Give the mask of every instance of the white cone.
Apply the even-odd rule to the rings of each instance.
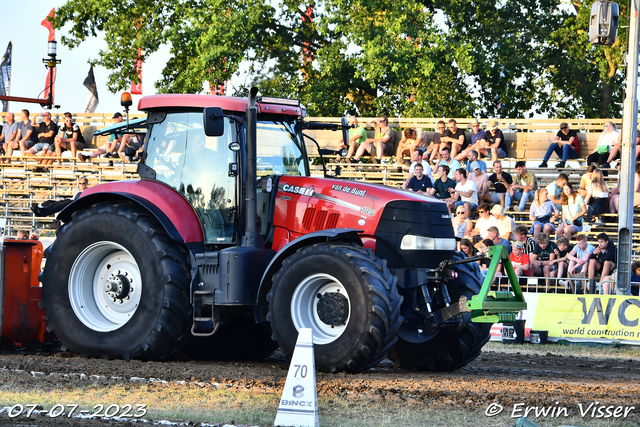
[[[302,328],[299,333],[276,417],[273,426],[319,427],[314,353],[313,348],[312,331],[308,328]]]

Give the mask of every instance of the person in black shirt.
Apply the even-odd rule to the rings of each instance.
[[[494,173],[489,176],[489,180],[492,184],[495,192],[488,193],[492,200],[492,203],[500,203],[501,206],[505,207],[505,200],[506,194],[509,190],[513,181],[512,177],[509,173],[502,171],[502,166],[501,161],[497,160],[493,162]]]
[[[419,163],[414,166],[414,176],[407,182],[403,183],[403,188],[416,192],[421,193],[426,193],[428,188],[432,188],[431,181],[429,177],[423,174],[424,167]]]
[[[577,159],[579,146],[577,134],[576,130],[570,130],[567,123],[564,122],[560,124],[560,130],[549,147],[544,157],[543,161],[539,166],[540,168],[544,168],[548,167],[547,163],[554,151],[562,160],[554,166],[557,168],[564,168],[568,159]]]
[[[494,162],[499,158],[503,158],[507,156],[506,150],[507,148],[503,133],[498,128],[500,123],[496,120],[492,118],[488,123],[483,136],[483,142],[478,148],[478,152],[483,156],[490,157]]]
[[[457,182],[447,176],[451,169],[446,165],[438,165],[438,172],[439,178],[433,182],[433,188],[428,190],[428,194],[434,196],[439,199],[444,200],[454,200],[449,191],[449,188],[455,188]]]
[[[588,267],[589,293],[595,293],[595,275],[598,274],[602,277],[608,276],[611,272],[615,270],[617,251],[614,243],[611,241],[606,233],[601,233],[597,235],[598,245],[594,250],[589,261]],[[608,294],[608,286],[603,287],[603,293]]]
[[[451,145],[451,157],[455,158],[457,154],[465,149],[467,145],[464,131],[457,127],[457,123],[455,119],[450,119],[448,122],[448,128],[441,139],[445,142],[449,142]]]
[[[29,155],[35,155],[41,151],[46,152],[53,143],[54,145],[54,138],[58,131],[58,127],[56,123],[51,120],[51,114],[47,112],[42,113],[43,120],[38,127],[34,127],[34,131],[37,134],[38,142],[27,151]]]

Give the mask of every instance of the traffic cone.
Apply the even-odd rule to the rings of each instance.
[[[299,333],[278,410],[273,426],[319,427],[315,367],[312,333],[310,328],[302,328]]]

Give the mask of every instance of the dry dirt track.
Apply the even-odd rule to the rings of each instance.
[[[488,351],[466,367],[453,373],[421,373],[396,370],[389,360],[362,374],[317,374],[318,396],[367,400],[396,404],[462,407],[484,412],[490,403],[497,401],[508,410],[515,404],[523,402],[528,406],[554,406],[558,400],[563,406],[575,408],[578,403],[589,403],[597,401],[604,405],[635,405],[636,409],[626,418],[640,425],[640,372],[636,361],[591,360],[584,358],[551,354],[527,356]],[[278,393],[284,385],[288,364],[277,357],[261,363],[237,363],[202,361],[175,361],[159,363],[88,360],[59,353],[51,356],[2,354],[0,358],[0,384],[12,381],[12,388],[49,387],[81,387],[91,381],[101,383],[136,382],[152,379],[167,381],[169,385],[157,381],[158,388],[170,386],[179,387],[186,385],[171,382],[179,381],[206,387],[230,387],[258,393]],[[48,418],[44,420],[31,419],[28,424],[19,424],[18,419],[11,420],[4,414],[0,414],[0,425],[44,425],[48,426],[77,425],[109,425],[106,421],[96,421],[60,419],[59,424]]]

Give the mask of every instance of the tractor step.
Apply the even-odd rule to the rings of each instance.
[[[215,298],[213,290],[197,290],[193,292],[193,319],[191,331],[192,335],[197,336],[211,336],[216,332],[219,326],[219,314],[217,309],[214,305]],[[204,308],[210,308],[211,316],[203,316]]]

